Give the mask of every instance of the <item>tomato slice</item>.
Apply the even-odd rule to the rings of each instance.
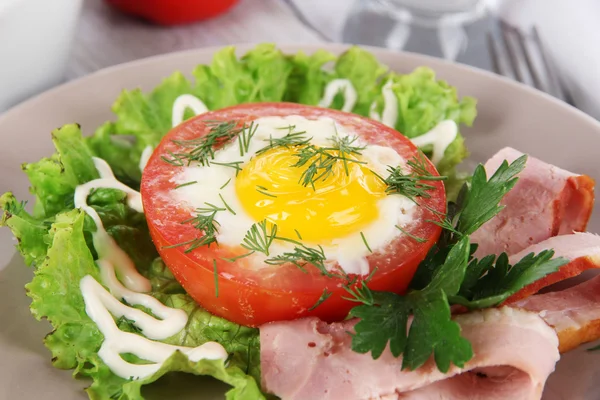
[[[223,260],[240,254],[240,249],[219,245],[203,246],[186,253],[186,247],[172,247],[203,235],[190,224],[182,224],[193,212],[192,205],[173,201],[168,194],[175,189],[176,183],[171,180],[183,168],[164,161],[171,154],[183,151],[177,141],[199,138],[208,133],[207,121],[237,121],[241,125],[261,117],[298,115],[310,119],[329,117],[346,128],[351,129],[367,143],[391,147],[407,161],[419,154],[417,148],[400,133],[378,122],[352,114],[334,110],[288,103],[258,103],[241,105],[202,114],[175,127],[168,133],[154,152],[143,173],[141,188],[143,203],[151,235],[161,256],[176,278],[193,298],[209,311],[239,324],[256,326],[272,321],[294,319],[307,316],[316,316],[326,321],[342,320],[356,303],[344,299],[347,295],[343,286],[346,279],[323,276],[315,266],[307,265],[304,271],[291,264],[250,268],[240,260],[232,262]],[[446,200],[443,183],[439,181],[429,182],[434,188],[428,191],[429,197],[420,197],[414,213],[414,222],[407,227],[408,234],[396,236],[385,249],[371,254],[367,258],[371,271],[376,268],[369,281],[370,289],[401,293],[405,291],[417,267],[440,235],[441,227],[431,222],[445,212]],[[313,307],[325,291],[332,294],[317,307]],[[427,160],[427,168],[433,176],[438,174],[434,166]]]

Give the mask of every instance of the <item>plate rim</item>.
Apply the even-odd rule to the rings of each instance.
[[[573,106],[554,97],[542,91],[509,78],[472,66],[418,53],[403,51],[396,51],[388,48],[339,43],[285,43],[269,42],[285,53],[289,48],[310,52],[322,49],[336,53],[340,53],[354,46],[365,49],[373,53],[379,59],[381,54],[385,54],[391,57],[405,57],[415,60],[419,64],[428,65],[436,72],[436,65],[441,65],[447,68],[458,70],[470,74],[475,74],[503,85],[507,85],[518,91],[527,93],[557,106],[595,127],[600,136],[600,121]],[[17,104],[0,114],[0,126],[14,114],[18,114],[23,110],[33,107],[51,97],[60,94],[82,84],[112,74],[117,74],[123,70],[140,68],[152,64],[159,64],[165,60],[181,57],[186,58],[196,53],[201,54],[213,54],[226,47],[234,47],[236,52],[245,52],[256,46],[266,42],[253,42],[251,43],[238,43],[226,45],[204,47],[164,53],[117,64],[103,68],[88,74],[63,83],[40,93],[22,102]],[[123,88],[131,90],[135,88]],[[185,74],[190,72],[181,71]]]

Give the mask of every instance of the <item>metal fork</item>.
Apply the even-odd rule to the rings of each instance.
[[[498,25],[499,29],[495,32],[488,32],[487,37],[489,51],[493,69],[496,73],[513,79],[536,88],[573,105],[573,99],[558,75],[555,68],[548,58],[541,41],[537,30],[534,26],[527,35],[519,29],[499,20]]]

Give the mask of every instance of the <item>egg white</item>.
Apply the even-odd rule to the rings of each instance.
[[[193,209],[205,207],[207,202],[223,208],[223,199],[235,213],[224,211],[217,212],[215,218],[219,225],[217,239],[220,244],[236,247],[242,243],[247,232],[256,221],[246,213],[235,190],[236,169],[211,163],[211,166],[184,166],[180,172],[171,179],[177,185],[193,181],[197,183],[170,191],[171,201],[182,202]],[[239,141],[234,141],[215,152],[215,162],[223,163],[242,161],[242,169],[257,152],[268,144],[270,138],[281,138],[290,132],[287,128],[291,125],[295,126],[294,132],[306,131],[312,143],[318,146],[329,146],[331,136],[356,136],[350,129],[327,117],[310,120],[300,116],[291,115],[284,117],[263,117],[256,120],[257,130],[250,143],[248,151],[240,157]],[[396,225],[406,229],[414,220],[415,203],[400,194],[378,199],[379,217],[361,230],[374,253],[384,249],[393,240],[402,234]],[[328,265],[337,262],[346,273],[366,275],[371,271],[366,258],[370,253],[363,241],[360,231],[322,244]],[[405,165],[405,160],[392,148],[368,144],[358,138],[357,145],[366,146],[362,153],[363,160],[367,162],[368,167],[384,177],[388,175],[387,166]],[[283,241],[274,241],[269,250],[270,258],[293,250],[294,245]],[[266,265],[262,263],[267,257],[259,252],[249,256],[255,258],[255,266]],[[316,244],[306,243],[310,248]],[[297,228],[302,233],[301,226]]]

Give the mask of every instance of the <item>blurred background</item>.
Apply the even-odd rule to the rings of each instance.
[[[280,43],[316,43],[339,42],[376,46],[425,54],[485,69],[540,89],[583,110],[596,118],[600,118],[600,65],[600,26],[595,22],[600,14],[600,0],[385,0],[34,0],[0,0],[0,113],[44,90],[110,66],[142,58],[181,50],[241,43],[275,42]]]

